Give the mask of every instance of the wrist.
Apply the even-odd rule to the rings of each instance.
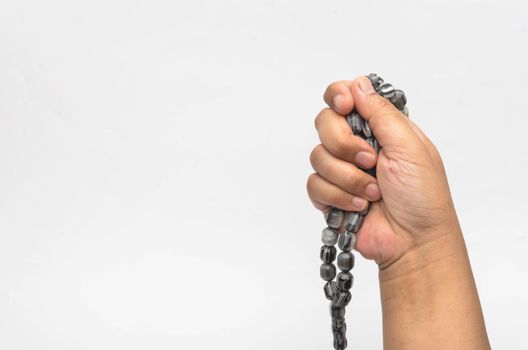
[[[436,266],[446,262],[447,260],[451,261],[456,258],[467,259],[467,251],[460,227],[457,222],[456,225],[452,225],[450,229],[444,231],[434,239],[411,247],[397,258],[391,261],[387,261],[378,265],[379,269],[379,279],[380,283],[388,282],[392,280],[408,277],[422,273],[426,273]]]

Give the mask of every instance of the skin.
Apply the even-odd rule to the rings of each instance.
[[[435,146],[416,124],[374,91],[369,80],[363,76],[351,81],[338,81],[328,86],[323,98],[329,107],[322,110],[315,118],[315,124],[321,144],[317,145],[310,154],[310,162],[315,172],[308,177],[307,190],[311,203],[326,216],[331,205],[349,211],[360,211],[370,204],[370,210],[357,236],[356,250],[365,258],[373,260],[378,264],[383,320],[384,349],[490,349],[481,307],[460,225],[456,214],[442,160]],[[382,149],[378,156],[368,143],[353,134],[344,117],[354,108],[365,118]],[[369,168],[377,165],[377,179],[363,172],[360,168]]]

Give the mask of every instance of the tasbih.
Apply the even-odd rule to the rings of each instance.
[[[333,206],[326,215],[327,227],[322,232],[322,239],[323,245],[320,251],[320,257],[323,262],[320,268],[320,275],[323,280],[327,281],[323,288],[325,296],[330,302],[331,327],[333,335],[334,349],[341,350],[347,347],[345,312],[345,307],[351,302],[351,295],[350,290],[353,284],[354,277],[350,272],[354,266],[355,258],[351,251],[355,248],[357,231],[358,233],[368,212],[369,208],[359,212],[348,212]],[[388,100],[399,110],[408,116],[407,101],[403,91],[395,88],[376,74],[372,73],[367,76],[376,92]],[[352,129],[353,134],[364,139],[379,153],[381,149],[368,124],[360,114],[354,109],[346,118],[347,122]],[[364,170],[376,178],[376,167]],[[337,265],[341,271],[336,275],[336,267],[333,263],[336,259],[337,254]],[[344,224],[345,233],[339,234],[338,229]],[[341,251],[338,256],[335,246],[336,242]]]

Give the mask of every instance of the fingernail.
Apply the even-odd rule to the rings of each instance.
[[[366,151],[361,151],[356,154],[355,159],[356,164],[360,166],[360,167],[367,168],[371,167],[371,164],[372,166],[375,159],[375,155],[371,153]]]
[[[342,103],[344,96],[340,94],[339,94],[335,96],[334,96],[333,100],[333,104],[335,108],[339,109]]]
[[[360,77],[362,78],[359,78],[358,82],[360,89],[363,93],[367,95],[375,92],[375,91],[369,79],[365,77]]]
[[[378,199],[380,195],[380,191],[378,185],[373,183],[370,184],[365,187],[365,194],[372,200],[376,200]]]
[[[368,204],[367,200],[363,198],[359,197],[353,197],[352,202],[357,209],[359,210],[363,210]]]

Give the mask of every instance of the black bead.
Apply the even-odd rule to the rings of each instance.
[[[323,289],[324,289],[325,297],[329,300],[333,300],[336,295],[338,291],[337,283],[334,281],[330,281],[326,283]]]
[[[320,276],[323,280],[330,281],[335,277],[336,273],[336,269],[334,265],[333,264],[323,263],[320,267]]]
[[[340,269],[345,272],[349,271],[354,267],[355,259],[354,255],[350,252],[341,252],[337,257],[337,264],[339,268]]]
[[[333,246],[329,246],[323,245],[320,250],[320,256],[321,260],[325,263],[331,263],[335,260],[337,252],[336,248]]]
[[[353,275],[349,272],[341,272],[337,275],[336,280],[339,290],[343,291],[351,289],[353,282]]]

